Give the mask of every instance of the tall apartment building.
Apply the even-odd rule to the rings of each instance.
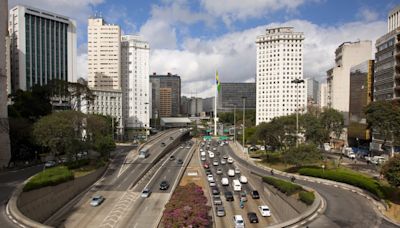
[[[123,116],[126,133],[133,132],[140,129],[145,129],[149,128],[149,121],[151,114],[151,99],[149,77],[149,44],[138,36],[127,35],[121,37],[121,62],[122,98]],[[132,137],[130,133],[128,137]]]
[[[159,117],[175,117],[179,116],[180,112],[181,96],[181,80],[180,76],[169,73],[165,75],[158,75],[154,72],[150,77],[150,82],[152,86],[152,114],[153,114],[152,118]],[[163,93],[160,92],[163,88]],[[163,97],[162,95],[163,94],[167,97]],[[161,107],[164,107],[162,112]],[[170,112],[167,110],[171,110]],[[170,107],[167,106],[170,105]]]
[[[16,91],[17,89],[26,90],[30,89],[33,85],[44,85],[54,79],[68,81],[76,81],[76,72],[77,74],[76,61],[77,56],[76,49],[77,44],[76,37],[76,23],[67,17],[57,14],[32,7],[17,5],[9,11],[9,30],[11,46],[10,56],[11,62],[11,91]]]
[[[121,89],[121,28],[117,25],[107,24],[103,18],[99,17],[93,17],[88,19],[88,84],[90,88],[107,89]]]
[[[319,82],[317,81],[313,78],[307,78],[306,80],[305,78],[305,83],[307,90],[307,104],[310,105],[317,105],[320,103],[319,99],[320,91],[319,93],[320,88],[319,86]]]
[[[354,66],[370,59],[372,55],[372,41],[358,41],[356,42],[347,42],[343,43],[336,49],[335,54],[335,67],[334,67],[327,71],[328,97],[328,106],[337,110],[343,113],[347,124],[349,108],[350,92],[350,68]]]
[[[8,40],[8,27],[7,29],[8,21],[8,0],[0,0],[0,146],[0,169],[8,165],[8,163],[11,157],[10,150],[9,125],[8,119],[7,104],[7,75],[8,73],[6,67],[6,36]]]
[[[369,145],[371,138],[371,133],[368,126],[364,112],[365,107],[372,102],[373,98],[373,88],[374,66],[374,60],[368,60],[357,65],[350,68],[350,93],[349,114],[348,141],[350,146]]]
[[[321,109],[328,107],[328,100],[327,83],[325,82],[323,83],[321,83],[320,86],[319,101],[320,101],[319,105]]]
[[[257,52],[257,69],[256,82],[257,86],[256,95],[256,124],[263,122],[269,122],[275,117],[283,116],[296,113],[296,111],[303,112],[306,108],[306,96],[305,85],[292,83],[296,79],[303,80],[303,46],[304,34],[301,32],[295,32],[292,27],[279,27],[277,28],[267,29],[265,34],[258,36],[256,40]]]
[[[245,101],[246,109],[256,109],[256,83],[222,83],[221,81],[220,86],[221,89],[218,95],[217,106],[218,112],[228,112],[232,111],[235,107],[238,109],[242,109],[244,104],[244,97]]]

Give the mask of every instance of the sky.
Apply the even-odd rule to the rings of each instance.
[[[267,28],[282,26],[292,26],[296,32],[304,32],[304,78],[312,77],[321,82],[326,81],[326,71],[334,66],[334,51],[342,42],[362,40],[371,40],[374,44],[376,39],[387,32],[387,15],[390,10],[400,4],[400,0],[161,0],[155,1],[135,0],[9,0],[9,8],[19,4],[31,6],[68,16],[77,22],[78,56],[78,77],[87,78],[87,19],[94,14],[101,15],[107,22],[120,25],[124,34],[139,34],[150,43],[150,72],[161,74],[171,73],[180,75],[182,82],[182,95],[205,97],[214,95],[215,71],[218,70],[220,82],[254,82],[256,71],[256,52],[255,41],[257,36],[264,34]]]

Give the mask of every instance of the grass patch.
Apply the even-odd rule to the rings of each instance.
[[[67,181],[75,179],[73,174],[67,167],[63,166],[58,166],[52,168],[46,169],[39,173],[29,180],[29,182],[24,186],[23,191],[28,191],[48,186],[54,186]]]
[[[90,162],[90,160],[88,159],[79,159],[81,160],[77,160],[65,163],[65,164],[68,168],[69,169],[77,169],[84,166],[88,165]]]
[[[325,170],[325,171],[320,168],[303,168],[299,170],[299,174],[309,176],[321,178],[331,180],[348,184],[361,188],[368,191],[373,194],[379,198],[384,198],[387,193],[383,191],[382,185],[377,181],[373,179],[357,173],[341,169],[333,170]]]
[[[312,205],[315,199],[315,196],[313,192],[305,191],[300,191],[299,194],[299,200],[303,202],[308,205]]]
[[[275,178],[266,176],[264,178],[263,176],[263,181],[273,186],[279,190],[281,192],[287,195],[288,196],[292,195],[304,189],[300,186],[296,184],[291,183],[291,182]]]

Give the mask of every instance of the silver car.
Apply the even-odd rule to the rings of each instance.
[[[100,195],[96,195],[98,196],[94,196],[91,201],[90,204],[90,205],[94,207],[98,206],[104,201],[104,197]]]
[[[216,213],[218,217],[222,217],[226,215],[225,212],[225,211],[223,206],[216,206]]]

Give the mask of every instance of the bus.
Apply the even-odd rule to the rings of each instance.
[[[238,181],[240,180],[234,179],[232,183],[234,191],[241,191],[242,188],[240,187],[242,187],[240,182]]]
[[[149,149],[147,148],[142,148],[139,152],[139,158],[147,158],[149,155]]]

